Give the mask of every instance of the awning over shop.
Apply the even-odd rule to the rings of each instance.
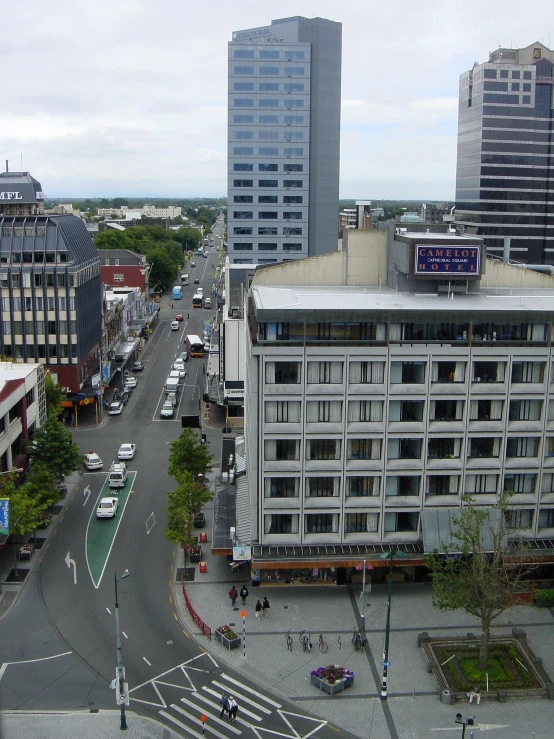
[[[285,569],[319,567],[355,567],[365,560],[369,564],[375,568],[390,566],[389,560],[384,560],[380,558],[383,552],[401,550],[408,556],[402,560],[402,566],[417,566],[423,564],[424,558],[423,549],[420,543],[413,544],[383,545],[374,544],[344,545],[315,545],[305,546],[301,545],[287,546],[252,545],[252,566],[261,569]]]

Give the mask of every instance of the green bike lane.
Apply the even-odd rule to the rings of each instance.
[[[85,548],[87,565],[91,579],[96,589],[99,587],[121,522],[130,496],[134,491],[133,487],[137,475],[136,471],[129,471],[127,479],[124,487],[115,489],[109,487],[107,475],[100,493],[92,509],[87,526],[86,535],[86,544]],[[110,519],[96,518],[96,511],[100,501],[104,497],[116,497],[120,500],[116,515]]]

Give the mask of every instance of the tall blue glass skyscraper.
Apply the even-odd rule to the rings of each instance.
[[[456,198],[456,225],[464,227],[467,232],[484,236],[488,254],[530,264],[554,264],[554,112],[553,85],[554,52],[538,42],[523,49],[498,49],[491,54],[488,62],[476,65],[460,76]]]
[[[342,28],[340,23],[318,18],[295,17],[272,21],[268,26],[234,32],[229,47],[228,160],[228,253],[231,263],[253,264],[278,262],[326,253],[337,249],[340,140],[341,52]]]

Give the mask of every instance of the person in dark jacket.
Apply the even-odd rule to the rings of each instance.
[[[219,702],[222,707],[220,715],[220,720],[222,718],[224,713],[229,711],[229,703],[227,695],[224,692],[221,697]]]
[[[262,613],[263,607],[261,602],[258,598],[255,608],[255,615],[256,619],[260,619],[260,614]]]
[[[267,619],[268,615],[268,612],[270,608],[270,605],[267,597],[263,597],[262,609],[262,613]]]
[[[246,600],[248,596],[249,592],[245,585],[243,585],[240,591],[240,595],[242,600],[242,605],[246,605]]]
[[[229,592],[229,596],[231,600],[233,608],[235,606],[237,597],[238,597],[238,591],[237,591],[235,586],[233,585]]]

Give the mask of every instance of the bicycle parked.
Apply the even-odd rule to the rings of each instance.
[[[363,649],[366,641],[361,634],[358,628],[356,626],[353,630],[352,643],[356,651]]]
[[[286,642],[288,650],[292,652],[292,647],[293,641],[289,631],[285,634]]]
[[[312,646],[310,633],[304,630],[304,631],[300,632],[299,636],[299,640],[302,646],[304,652],[311,652]]]
[[[328,650],[328,645],[325,641],[322,634],[320,632],[319,637],[319,648],[322,653],[326,653]]]

